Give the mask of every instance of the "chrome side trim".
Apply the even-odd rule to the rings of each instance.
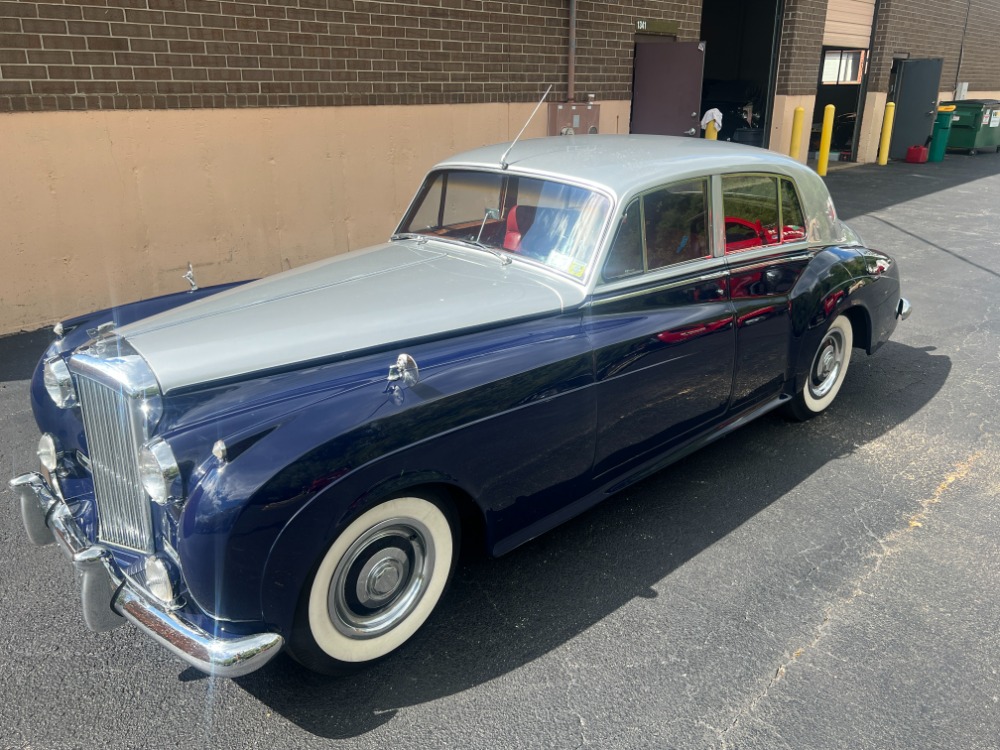
[[[280,634],[267,632],[232,638],[217,637],[205,631],[178,612],[171,612],[136,590],[120,576],[110,551],[102,545],[90,543],[82,533],[65,502],[56,498],[39,473],[31,472],[10,480],[9,485],[19,497],[25,527],[32,542],[45,545],[55,540],[80,574],[83,615],[89,629],[99,632],[110,630],[129,621],[191,666],[211,675],[223,677],[239,677],[262,667],[280,651],[285,641]]]
[[[769,267],[779,263],[789,263],[801,261],[808,261],[815,257],[815,252],[813,252],[785,256],[781,255],[775,255],[767,259],[752,263],[748,265],[739,265],[735,263],[731,263],[730,270],[736,272],[740,272]],[[733,253],[727,258],[732,259],[736,257]]]
[[[620,293],[615,293],[619,290],[609,290],[594,298],[591,304],[596,305],[608,303],[659,292],[692,284],[727,277],[730,273],[729,268],[711,273],[681,279],[670,278],[661,283],[650,283],[636,290],[634,286],[626,289],[622,289]]]

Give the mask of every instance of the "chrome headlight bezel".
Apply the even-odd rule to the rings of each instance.
[[[67,409],[77,405],[78,399],[70,371],[64,359],[58,355],[45,360],[43,367],[43,380],[45,388],[53,402],[61,409]]]
[[[161,438],[155,438],[140,449],[138,456],[138,467],[140,480],[146,493],[153,502],[164,505],[183,501],[183,487],[179,467],[172,450],[167,442]]]

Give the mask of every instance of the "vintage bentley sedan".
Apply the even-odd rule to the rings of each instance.
[[[183,292],[61,322],[32,380],[32,405],[42,436],[37,450],[42,469],[11,479],[31,541],[59,543],[80,574],[85,622],[98,632],[128,621],[190,664],[209,673],[234,677],[257,669],[283,649],[309,668],[333,673],[384,657],[409,639],[438,604],[462,546],[494,555],[505,553],[690,452],[779,406],[800,420],[827,410],[845,381],[853,348],[875,353],[911,309],[900,293],[897,263],[867,246],[838,218],[823,182],[805,166],[761,149],[722,143],[648,136],[569,136],[480,148],[434,166],[389,242],[257,281]]]

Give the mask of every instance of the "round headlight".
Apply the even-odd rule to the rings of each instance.
[[[161,558],[154,556],[146,557],[144,569],[146,589],[156,598],[166,603],[172,603],[176,597],[173,578],[166,562]]]
[[[43,377],[45,388],[56,405],[61,408],[68,408],[74,405],[77,401],[71,375],[65,361],[60,357],[54,357],[45,362],[43,370]]]
[[[38,444],[37,453],[41,465],[50,472],[54,471],[57,467],[59,454],[57,445],[53,436],[45,432],[41,437]]]
[[[153,501],[159,504],[166,504],[171,501],[181,499],[180,474],[176,460],[170,447],[164,440],[157,438],[143,447],[140,451],[138,459],[140,479],[146,492]]]

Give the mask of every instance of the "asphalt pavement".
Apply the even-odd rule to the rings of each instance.
[[[23,532],[12,493],[0,489],[0,747],[7,748],[529,748],[994,749],[1000,746],[1000,479],[997,431],[1000,390],[1000,155],[948,155],[942,164],[867,166],[838,170],[826,178],[839,210],[870,244],[896,257],[914,313],[875,357],[855,352],[846,384],[828,413],[803,425],[770,414],[503,558],[462,564],[437,616],[401,652],[359,676],[338,679],[315,676],[281,656],[256,674],[235,680],[212,679],[188,668],[129,626],[98,635],[83,627],[74,573],[55,547],[33,548]],[[34,469],[37,434],[28,406],[27,377],[47,338],[44,332],[0,338],[0,475]]]

